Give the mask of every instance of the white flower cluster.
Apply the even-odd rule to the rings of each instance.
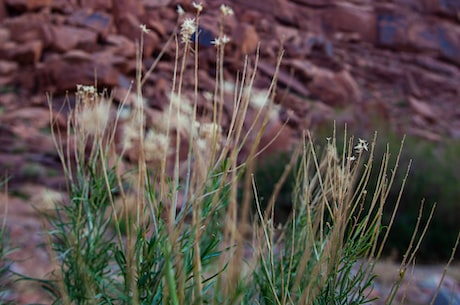
[[[230,38],[228,36],[221,33],[220,32],[220,36],[214,39],[214,40],[210,42],[217,47],[223,46],[228,43],[230,42]],[[224,4],[223,3],[220,7],[220,11],[222,16],[224,17],[234,15],[234,13],[233,9],[228,6]]]
[[[142,24],[139,26],[142,32],[145,33],[149,33],[150,31],[145,24]]]
[[[98,93],[95,87],[91,85],[85,85],[77,84],[77,88],[76,95],[83,103],[92,102],[96,101]]]
[[[180,33],[181,35],[181,39],[183,43],[188,43],[190,40],[192,36],[196,31],[196,23],[194,18],[186,18],[182,24]]]
[[[222,46],[230,42],[230,38],[228,36],[224,35],[221,37],[216,38],[210,42],[214,45],[217,47]]]
[[[181,5],[179,3],[177,6],[177,10],[176,10],[179,16],[181,16],[185,14],[185,12]]]
[[[360,155],[364,150],[367,151],[369,150],[368,146],[368,142],[366,140],[359,138],[358,140],[358,144],[355,146],[354,147],[355,152]],[[357,157],[353,155],[354,156],[348,157],[349,162],[350,161],[354,161],[358,158]]]
[[[234,13],[233,9],[228,6],[224,4],[223,3],[220,7],[221,14],[224,16],[229,16],[234,15]]]
[[[358,143],[354,148],[357,153],[362,153],[363,149],[364,150],[368,151],[368,145],[367,141],[360,138],[359,139]]]
[[[203,6],[202,2],[196,3],[197,2],[193,2],[192,4],[195,9],[196,9],[198,13],[202,12],[203,8]]]
[[[96,88],[94,86],[90,85],[85,85],[77,84],[77,93],[80,94],[95,94],[96,92]]]

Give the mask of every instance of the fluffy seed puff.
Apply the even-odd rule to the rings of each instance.
[[[100,97],[99,96],[95,87],[93,86],[77,85],[77,91],[76,95],[77,99],[77,106],[75,110],[75,119],[76,127],[87,135],[90,135],[94,136],[103,134],[109,124],[111,104],[110,100]]]
[[[197,152],[206,157],[206,159],[211,156],[208,156],[212,149],[219,150],[221,145],[222,131],[222,127],[214,123],[203,123],[199,124],[198,131],[198,137],[195,141]]]
[[[168,138],[166,134],[157,132],[151,128],[145,136],[144,144],[144,148],[145,158],[147,162],[159,163],[166,157],[170,154],[170,143]]]

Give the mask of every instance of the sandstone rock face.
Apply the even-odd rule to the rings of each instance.
[[[320,102],[336,107],[346,107],[370,100],[380,103],[392,103],[363,93],[371,82],[379,81],[385,89],[396,88],[402,99],[407,100],[416,88],[422,88],[422,98],[428,104],[441,97],[450,106],[458,96],[456,83],[459,78],[460,54],[460,26],[457,20],[459,5],[457,1],[401,0],[390,3],[386,1],[359,1],[271,0],[267,1],[233,1],[236,16],[229,18],[226,27],[230,29],[232,52],[227,55],[235,65],[228,67],[230,71],[238,70],[245,54],[254,54],[260,42],[261,64],[265,65],[263,69],[274,72],[267,64],[273,67],[279,45],[283,40],[287,62],[294,59],[298,60],[297,64],[287,63],[291,70],[281,69],[280,77],[281,86]],[[134,79],[135,42],[140,38],[139,24],[144,23],[152,30],[144,36],[144,55],[148,57],[159,53],[168,36],[172,34],[177,17],[175,5],[170,1],[157,2],[141,1],[81,1],[77,3],[60,1],[2,0],[0,4],[0,15],[3,19],[0,28],[0,53],[2,59],[19,65],[16,71],[3,65],[2,76],[3,83],[14,82],[9,85],[25,85],[35,93],[53,89],[55,94],[61,94],[72,88],[72,81],[88,82],[96,75],[103,78],[100,84],[118,87],[124,86],[115,78]],[[211,4],[207,7],[209,16],[202,17],[203,34],[216,35],[217,5]],[[89,54],[80,71],[74,70],[65,54],[74,50],[79,50]],[[11,76],[23,68],[36,75],[21,80],[21,76]],[[202,62],[204,67],[212,67],[213,55],[209,52]],[[458,134],[457,132],[444,130],[434,122],[438,134]],[[59,77],[55,74],[73,70],[72,76]],[[183,4],[189,11],[193,8],[189,2]],[[409,83],[409,75],[420,75]],[[440,118],[450,116],[439,110]],[[168,56],[173,57],[175,52],[171,49]],[[429,91],[441,87],[441,92]],[[52,63],[54,68],[47,67]]]

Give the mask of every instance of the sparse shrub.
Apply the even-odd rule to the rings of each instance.
[[[429,215],[429,210],[436,204],[430,226],[422,243],[418,255],[419,261],[428,262],[437,262],[447,260],[451,253],[460,229],[457,213],[460,208],[460,187],[460,174],[457,170],[460,166],[460,141],[444,140],[438,143],[432,142],[410,135],[406,136],[395,133],[387,123],[377,120],[377,124],[372,127],[379,131],[375,149],[376,155],[382,155],[388,150],[391,164],[395,162],[398,156],[398,148],[404,136],[404,148],[401,153],[399,163],[400,167],[407,168],[410,164],[410,171],[402,195],[392,231],[389,236],[385,253],[401,258],[412,237],[413,229],[416,224],[421,203],[424,202],[425,212],[421,217],[422,223],[427,222]],[[390,189],[384,215],[386,221],[390,220],[394,208],[399,196],[399,187],[405,178],[404,171],[399,171],[395,177],[395,187]],[[371,175],[369,192],[373,192],[379,176],[375,172]],[[325,136],[332,131],[327,127],[322,127],[316,133],[320,138]],[[368,131],[351,130],[351,133],[367,138],[371,135]]]

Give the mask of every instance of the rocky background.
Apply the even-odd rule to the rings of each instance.
[[[230,1],[207,1],[200,22],[200,95],[200,109],[210,108],[203,94],[214,91],[215,49],[210,42],[218,35],[219,7],[223,2],[232,7],[235,14],[225,19],[225,32],[231,39],[225,50],[224,74],[233,81],[237,71],[241,71],[245,54],[253,59],[260,41],[260,61],[256,87],[262,89],[267,88],[273,75],[280,46],[284,45],[285,51],[278,80],[279,90],[275,100],[282,108],[270,124],[266,136],[267,142],[288,117],[289,123],[281,138],[273,144],[272,150],[285,149],[303,130],[336,120],[340,123],[348,122],[356,131],[371,128],[376,121],[386,121],[396,130],[433,141],[449,138],[460,139],[460,1],[454,0],[235,0]],[[96,79],[99,91],[105,88],[113,92],[116,103],[124,99],[136,76],[136,43],[140,38],[139,24],[145,24],[151,32],[144,34],[144,70],[148,69],[178,26],[177,4],[180,3],[190,18],[195,14],[191,1],[142,0],[0,0],[0,175],[11,176],[8,186],[14,198],[0,197],[2,212],[8,200],[8,220],[13,239],[20,248],[16,255],[25,261],[13,265],[15,271],[39,277],[52,269],[46,251],[35,246],[42,240],[38,233],[42,225],[29,203],[39,207],[57,196],[64,185],[59,162],[50,136],[48,100],[52,96],[53,106],[63,112],[57,117],[58,123],[65,127],[65,114],[72,105],[77,84],[92,85]],[[150,109],[160,112],[167,105],[174,67],[175,46],[172,42],[144,87],[144,96]],[[25,283],[10,292],[19,304],[41,300],[42,296]],[[193,75],[186,75],[184,95],[193,91]],[[416,286],[414,296],[428,295],[427,289]],[[415,304],[428,304],[415,298],[411,301]]]

